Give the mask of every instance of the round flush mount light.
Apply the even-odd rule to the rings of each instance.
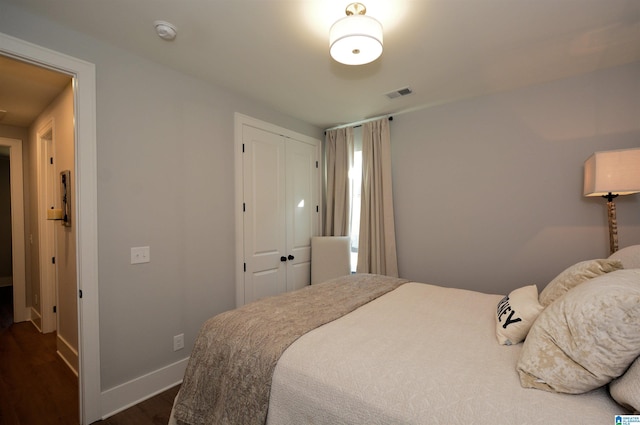
[[[375,19],[365,15],[366,11],[366,7],[361,3],[352,3],[347,6],[345,12],[347,16],[335,22],[330,29],[330,53],[332,58],[338,62],[348,65],[360,65],[369,63],[377,59],[382,54],[383,48],[383,31],[381,23]]]
[[[154,24],[157,33],[160,38],[167,41],[171,41],[175,39],[177,35],[177,31],[176,27],[172,24],[168,22],[164,21],[155,21]]]

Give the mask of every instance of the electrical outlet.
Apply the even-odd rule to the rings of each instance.
[[[178,334],[180,335],[175,335],[173,338],[173,348],[175,352],[184,348],[184,334]]]
[[[144,246],[142,247],[131,247],[131,264],[135,264],[146,263],[150,262],[150,246]]]

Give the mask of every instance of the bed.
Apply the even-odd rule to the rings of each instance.
[[[552,281],[539,295],[534,285],[516,289],[506,297],[373,275],[357,275],[338,279],[251,304],[211,319],[203,326],[190,360],[184,381],[173,407],[170,424],[333,424],[589,424],[616,423],[613,418],[640,410],[640,255],[640,245],[621,250],[608,259],[583,261],[571,266]],[[221,322],[228,322],[229,329],[220,330]]]

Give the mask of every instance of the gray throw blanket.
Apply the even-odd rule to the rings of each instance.
[[[305,333],[342,316],[407,282],[403,279],[367,274],[358,274],[340,278],[248,304],[238,309],[219,314],[205,322],[196,341],[174,409],[174,415],[178,423],[194,425],[215,424],[262,424],[266,422],[272,374],[278,360],[286,348]]]

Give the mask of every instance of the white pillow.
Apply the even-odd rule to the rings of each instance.
[[[501,300],[497,306],[496,323],[496,335],[499,343],[505,345],[510,345],[517,344],[523,341],[532,325],[544,308],[538,303],[538,291],[536,285],[530,285],[515,290]]]
[[[544,288],[540,294],[539,301],[543,307],[547,307],[554,301],[559,298],[572,288],[588,280],[604,274],[618,270],[623,268],[622,261],[615,259],[596,259],[579,262],[567,268],[557,276]]]
[[[523,346],[517,366],[522,386],[550,391],[576,394],[586,392],[606,384],[623,373],[640,353],[640,268],[616,271],[590,280],[572,289],[544,310],[532,326]]]
[[[625,269],[640,268],[640,245],[633,245],[621,249],[609,256],[609,259],[613,259],[621,261]]]
[[[624,374],[610,383],[609,388],[611,396],[622,406],[635,413],[640,412],[640,357],[638,357]]]

